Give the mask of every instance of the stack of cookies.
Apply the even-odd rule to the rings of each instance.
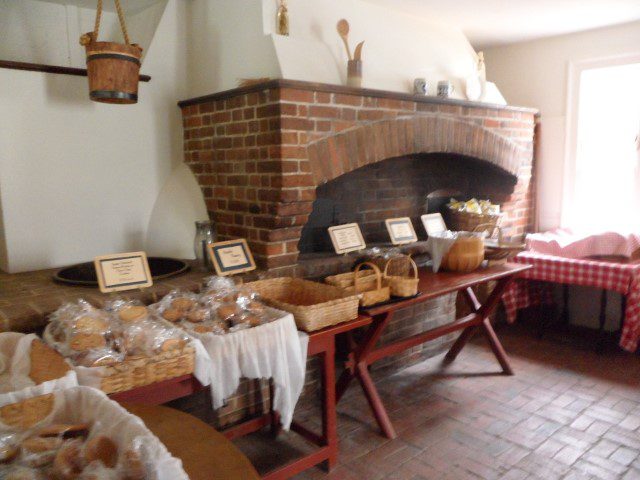
[[[223,335],[227,333],[258,326],[279,318],[280,314],[269,308],[257,300],[255,293],[242,287],[237,286],[227,279],[216,277],[212,277],[201,294],[197,295],[190,292],[172,291],[159,302],[151,307],[162,318],[177,325],[191,333]]]
[[[74,364],[88,367],[113,365],[131,357],[150,356],[175,349],[183,348],[188,342],[188,337],[178,329],[168,327],[153,319],[146,307],[138,303],[119,300],[107,304],[104,309],[97,309],[84,300],[80,300],[75,303],[65,305],[52,314],[44,334],[44,339],[64,356],[71,359]]]
[[[114,440],[98,432],[99,428],[83,424],[76,425],[66,424],[54,424],[40,429],[5,435],[0,438],[0,478],[7,480],[42,480],[46,479],[67,480],[146,480],[147,472],[140,445],[118,446]]]

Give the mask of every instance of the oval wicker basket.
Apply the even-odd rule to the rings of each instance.
[[[353,286],[355,277],[353,270],[345,273],[329,276],[325,278],[325,283],[340,288],[345,289]],[[374,285],[376,280],[375,272],[371,269],[372,270],[361,270],[360,273],[361,281],[365,281],[371,283],[369,284]]]
[[[416,295],[418,292],[418,285],[419,281],[418,274],[418,269],[416,264],[411,257],[407,255],[403,255],[402,257],[396,257],[388,260],[384,270],[384,277],[389,283],[392,296],[403,297],[410,297]],[[402,261],[408,264],[409,270],[413,271],[412,276],[389,275],[389,267],[393,262],[397,262]]]
[[[503,214],[496,215],[482,214],[458,211],[447,207],[445,211],[446,223],[449,230],[456,231],[464,231],[473,232],[479,225],[500,225]]]
[[[363,262],[357,266],[354,272],[354,283],[353,290],[355,294],[360,296],[360,305],[365,307],[388,301],[390,298],[391,290],[386,281],[384,281],[383,276],[379,268],[374,264],[370,262]],[[363,281],[361,276],[358,275],[361,270],[364,266],[369,267],[373,270],[375,277],[375,282],[373,283],[368,280]]]

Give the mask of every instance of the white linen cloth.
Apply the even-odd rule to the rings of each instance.
[[[251,379],[272,378],[274,383],[273,409],[280,414],[283,429],[288,430],[292,420],[294,410],[304,385],[308,339],[308,335],[297,330],[293,315],[282,312],[282,317],[269,323],[223,335],[205,334],[194,334],[202,343],[210,358],[207,374],[209,381],[202,384],[210,384],[213,408],[217,409],[223,406],[225,400],[236,391],[242,377]]]
[[[568,229],[557,229],[542,233],[529,234],[526,238],[527,249],[533,252],[567,258],[584,258],[590,256],[599,256],[618,255],[630,257],[640,248],[640,235],[634,234],[624,234],[613,232],[605,232],[597,234],[578,234]]]
[[[457,239],[457,233],[449,231],[442,231],[444,232],[439,232],[429,235],[426,246],[426,250],[430,254],[432,261],[432,269],[434,273],[438,272],[443,259],[451,248]]]
[[[54,407],[51,413],[33,428],[56,423],[75,424],[88,424],[93,427],[89,439],[95,434],[107,435],[119,446],[141,444],[143,457],[150,479],[159,480],[189,480],[180,460],[171,456],[167,449],[160,441],[145,425],[141,419],[127,411],[116,402],[111,400],[102,392],[89,387],[78,386],[54,392]],[[15,432],[14,428],[4,424],[0,420],[0,434]],[[16,400],[23,400],[32,396],[21,392]]]
[[[35,396],[47,394],[56,390],[70,388],[78,385],[76,374],[73,370],[68,371],[63,377],[47,381],[37,385],[30,379],[31,362],[30,355],[32,342],[38,338],[35,334],[25,334],[13,332],[0,333],[0,406],[16,402],[18,398],[25,396]]]

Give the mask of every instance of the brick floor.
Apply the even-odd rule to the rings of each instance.
[[[640,357],[612,349],[603,355],[595,353],[591,344],[558,338],[538,340],[527,326],[503,327],[497,330],[512,360],[516,375],[512,377],[503,376],[481,338],[465,348],[454,365],[445,370],[440,367],[441,355],[391,375],[377,374],[377,384],[399,436],[393,442],[381,436],[371,416],[365,399],[357,385],[352,386],[339,406],[340,463],[330,475],[316,468],[296,477],[301,480],[365,479],[370,480],[479,479],[640,479]],[[237,440],[237,444],[261,471],[285,462],[307,448],[292,434],[283,434],[276,442],[266,434],[259,433]],[[295,415],[307,423],[317,424],[317,412],[302,409]]]

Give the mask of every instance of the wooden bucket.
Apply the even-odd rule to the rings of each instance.
[[[114,104],[137,104],[140,61],[143,49],[139,45],[130,43],[123,14],[119,0],[115,0],[117,12],[125,43],[107,42],[97,41],[99,32],[102,9],[102,0],[98,0],[98,4],[94,31],[81,36],[80,43],[85,47],[90,96],[91,100],[98,102]]]

